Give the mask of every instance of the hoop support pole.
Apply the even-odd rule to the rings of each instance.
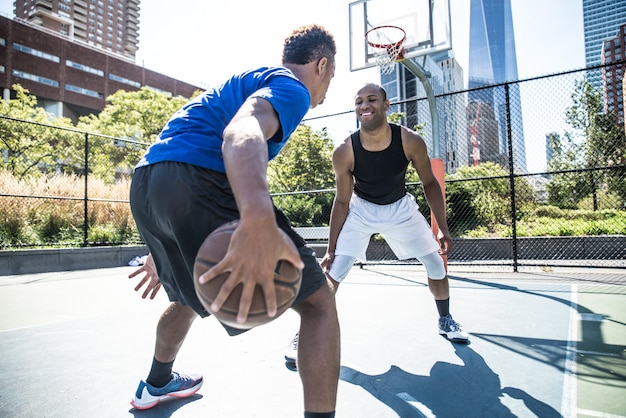
[[[428,76],[421,66],[420,66],[410,59],[399,61],[412,72],[421,82],[425,90],[427,97],[431,118],[432,153],[432,158],[441,158],[440,152],[439,141],[440,137],[439,132],[439,118],[433,89]]]
[[[445,165],[443,159],[441,159],[439,143],[440,136],[439,133],[439,118],[433,89],[428,76],[422,67],[409,58],[400,62],[408,69],[420,80],[425,90],[429,106],[431,118],[432,152],[431,165],[435,176],[440,186],[444,204],[444,214],[445,212],[446,193],[445,186]],[[435,237],[438,238],[439,228],[435,217],[431,210],[431,229]],[[446,272],[448,271],[447,255],[442,255]]]
[[[445,165],[443,159],[438,158],[434,158],[430,160],[432,169],[436,179],[440,186],[442,194],[443,202],[444,207],[443,208],[445,214],[446,209],[446,201],[445,178]],[[431,229],[436,239],[438,240],[439,227],[436,219],[433,212],[431,210]],[[442,255],[443,260],[446,273],[448,272],[448,255]]]

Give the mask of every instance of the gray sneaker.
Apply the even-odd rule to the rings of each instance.
[[[469,341],[469,337],[467,333],[462,329],[461,325],[454,320],[451,315],[447,315],[447,316],[439,318],[438,326],[439,330],[439,334],[446,336],[448,340],[458,343],[466,343]]]
[[[297,359],[298,345],[299,333],[296,333],[293,339],[287,348],[284,355],[285,359],[287,362],[295,364]]]

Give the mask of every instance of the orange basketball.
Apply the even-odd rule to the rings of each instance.
[[[226,254],[233,233],[238,225],[237,219],[219,227],[206,238],[199,250],[194,265],[194,282],[197,295],[204,307],[219,320],[230,327],[242,329],[249,329],[266,323],[278,317],[291,307],[297,296],[301,285],[301,271],[286,260],[280,260],[277,264],[275,271],[274,278],[277,302],[277,314],[272,318],[268,316],[263,292],[261,287],[257,285],[254,292],[252,301],[246,323],[240,323],[236,321],[243,285],[241,284],[235,287],[219,311],[214,313],[210,308],[222,285],[228,277],[230,273],[223,273],[205,284],[201,284],[197,281],[201,275],[220,261]]]

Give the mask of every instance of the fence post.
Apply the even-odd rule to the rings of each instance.
[[[83,246],[88,246],[88,188],[89,158],[88,159],[89,151],[89,145],[88,134],[89,133],[85,132],[84,158],[84,200],[83,198],[84,206],[84,213],[83,236]]]
[[[516,207],[515,184],[514,163],[511,118],[509,83],[505,83],[506,114],[507,134],[509,169],[510,192],[511,198],[512,246],[513,269],[514,273],[518,271],[518,253],[516,227]]]

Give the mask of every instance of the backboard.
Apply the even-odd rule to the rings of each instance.
[[[391,25],[401,27],[406,33],[406,40],[404,44],[404,58],[413,58],[451,49],[451,33],[450,0],[357,0],[349,4],[350,56],[350,70],[354,71],[377,66],[377,51],[368,45],[365,39],[365,33],[376,26]]]

